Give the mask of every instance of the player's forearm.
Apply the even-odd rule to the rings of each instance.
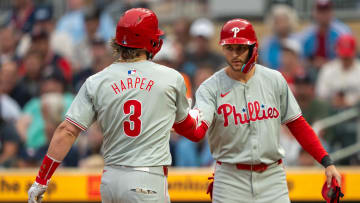
[[[63,122],[58,127],[55,132],[50,144],[47,154],[53,158],[57,160],[62,161],[65,157],[71,148],[76,139],[78,135],[78,132],[72,130],[71,127],[69,130],[68,124]]]
[[[323,159],[327,156],[330,160],[326,151],[323,147],[319,139],[311,127],[303,117],[304,116],[302,116],[297,119],[287,124],[286,124],[289,129],[300,144],[312,157],[325,167]]]
[[[68,122],[65,121],[60,124],[56,130],[52,139],[47,153],[44,158],[38,174],[36,178],[36,182],[42,185],[47,185],[52,175],[60,164],[69,151],[76,139],[80,131],[80,129]]]
[[[195,119],[193,119],[189,114],[186,119],[182,122],[178,123],[175,123],[173,127],[176,132],[181,135],[194,142],[199,142],[205,135],[208,128],[208,127],[204,121],[202,121],[200,126],[198,127],[197,128],[197,123]]]

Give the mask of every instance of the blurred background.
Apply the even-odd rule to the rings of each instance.
[[[177,70],[183,74],[188,88],[188,97],[192,98],[200,84],[215,72],[226,66],[218,41],[221,27],[224,22],[232,18],[245,18],[252,22],[256,31],[260,48],[258,63],[281,72],[291,88],[306,118],[317,133],[322,143],[338,165],[344,167],[344,171],[349,170],[352,178],[360,181],[360,152],[360,64],[358,52],[360,36],[360,0],[261,0],[255,1],[235,0],[58,0],[0,0],[0,202],[26,201],[26,191],[37,171],[45,154],[54,131],[59,123],[63,121],[66,112],[80,87],[89,76],[102,70],[115,60],[108,43],[114,35],[117,20],[127,9],[138,7],[150,8],[158,15],[160,26],[165,32],[163,47],[154,59],[155,62],[166,65]],[[173,134],[170,143],[173,163],[169,178],[170,194],[173,201],[210,201],[200,191],[206,191],[207,177],[213,170],[213,162],[206,139],[199,143],[194,143],[180,136]],[[63,182],[75,173],[89,181],[82,184],[88,196],[65,199],[60,183],[55,186],[55,196],[44,197],[49,201],[99,201],[98,186],[103,164],[102,155],[102,134],[96,122],[88,131],[83,132],[63,162],[56,182]],[[302,176],[292,176],[291,169],[300,166],[303,171],[310,170],[309,174],[317,174],[321,187],[323,183],[321,166],[303,149],[285,127],[280,138],[286,153],[284,164],[289,169],[288,178],[295,177],[292,183],[288,180],[292,201],[320,201],[320,189],[315,196],[306,196],[304,191],[291,191],[292,186],[298,184],[302,187],[308,187],[301,182]],[[182,192],[178,184],[185,184],[188,179],[195,188],[187,188],[190,193]],[[353,201],[360,201],[360,190],[354,190]],[[173,183],[171,171],[175,174]],[[24,171],[31,171],[22,176]],[[345,179],[349,174],[344,172]],[[71,187],[69,182],[64,184]],[[61,181],[61,173],[64,177]]]

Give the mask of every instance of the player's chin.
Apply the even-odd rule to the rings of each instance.
[[[241,71],[243,64],[241,63],[232,63],[230,64],[233,70],[237,71]]]

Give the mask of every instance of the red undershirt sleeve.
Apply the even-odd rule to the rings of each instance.
[[[194,142],[199,142],[205,135],[208,128],[208,127],[204,121],[202,121],[200,126],[198,127],[196,127],[197,124],[195,120],[189,114],[184,121],[177,123],[176,122],[173,126],[174,130],[179,134]]]

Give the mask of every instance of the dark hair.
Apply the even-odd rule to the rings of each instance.
[[[122,46],[117,43],[115,38],[113,38],[110,43],[111,43],[112,50],[115,57],[120,57],[120,58],[125,60],[130,59],[134,59],[140,56],[141,53],[146,52],[147,59],[150,59],[150,53],[143,49],[126,47]]]

